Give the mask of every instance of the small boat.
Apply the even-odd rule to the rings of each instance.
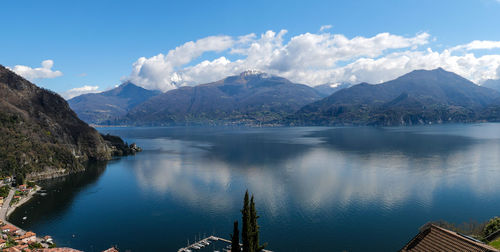
[[[25,216],[21,219],[26,220],[28,218]]]

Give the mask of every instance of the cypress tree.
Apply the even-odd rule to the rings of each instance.
[[[250,216],[249,202],[248,189],[245,194],[244,201],[243,209],[241,210],[242,214],[242,244],[243,252],[250,252],[251,250],[249,249],[253,248],[253,246],[250,239],[251,235]]]
[[[239,234],[238,225],[238,221],[234,221],[233,233],[231,236],[232,245],[231,246],[231,252],[241,252],[239,240]]]
[[[265,248],[266,244],[262,245],[264,246],[259,245],[259,227],[257,219],[260,217],[257,214],[253,195],[252,194],[250,205],[250,221],[251,239],[250,237],[252,247],[249,251],[256,252],[260,251]]]

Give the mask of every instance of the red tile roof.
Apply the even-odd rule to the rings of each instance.
[[[37,235],[33,232],[29,231],[27,232],[23,235],[19,237],[15,238],[15,240],[21,240],[27,238],[29,238]]]
[[[426,224],[421,228],[419,233],[407,244],[400,250],[401,252],[412,251],[418,252],[423,251],[457,251],[480,252],[500,252],[500,251],[477,240],[449,230],[440,227],[433,224]]]
[[[46,248],[44,249],[37,249],[34,251],[41,252],[82,252],[82,251],[70,248]]]
[[[19,229],[14,226],[9,224],[7,224],[1,227],[2,231],[3,230],[9,229],[11,231],[9,232],[13,232]]]
[[[110,248],[106,250],[102,251],[105,252],[119,252],[118,249],[117,249],[113,247],[111,248]]]
[[[9,248],[1,250],[4,252],[21,252],[23,251],[19,249],[14,247],[11,247]]]

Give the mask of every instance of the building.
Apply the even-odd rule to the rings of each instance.
[[[23,251],[15,247],[9,247],[11,248],[4,249],[3,252],[23,252]]]
[[[18,245],[14,246],[14,248],[19,250],[20,251],[27,252],[32,250],[29,250],[29,246],[26,244],[22,244],[24,245]]]
[[[114,247],[112,247],[103,251],[101,252],[119,252],[119,250]]]
[[[4,248],[6,245],[6,241],[0,238],[0,248]]]
[[[2,225],[1,229],[3,233],[15,233],[19,231],[20,230],[16,227],[12,225],[8,224],[7,224],[3,226]]]
[[[82,252],[82,251],[70,248],[46,248],[42,249],[36,249],[37,252]]]
[[[420,228],[420,232],[405,245],[399,252],[415,251],[413,252],[426,251],[458,251],[481,252],[500,252],[500,251],[475,239],[459,233],[452,231],[446,229],[430,223],[429,223]]]
[[[34,242],[36,242],[36,234],[34,232],[28,231],[23,235],[14,239],[18,243],[24,244],[28,244]]]
[[[3,205],[4,200],[3,197],[0,197],[0,206]]]
[[[21,186],[20,184],[18,188],[21,190],[23,190],[27,189],[27,185],[26,184],[22,184]]]
[[[53,241],[52,237],[47,235],[48,236],[43,237],[43,241],[48,244],[52,244],[53,242]]]

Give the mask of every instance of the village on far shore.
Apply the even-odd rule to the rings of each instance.
[[[8,216],[18,207],[28,201],[38,192],[45,193],[40,186],[36,185],[34,181],[30,181],[17,185],[16,178],[12,176],[8,176],[0,179],[0,228],[1,232],[0,237],[0,251],[13,252],[77,252],[81,251],[71,248],[58,248],[51,236],[47,235],[43,236],[38,236],[34,231],[26,231],[18,227],[7,221]],[[102,252],[118,252],[117,248],[112,247]]]

